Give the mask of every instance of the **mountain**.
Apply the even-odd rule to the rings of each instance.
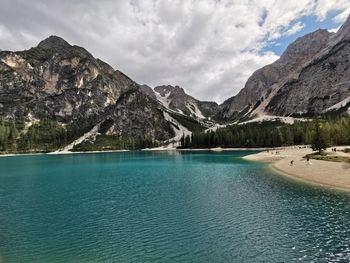
[[[250,77],[241,91],[220,105],[214,102],[200,101],[186,93],[184,89],[178,86],[165,85],[152,88],[146,85],[140,85],[120,71],[116,70],[81,47],[70,44],[60,37],[52,36],[42,41],[35,47],[22,51],[0,51],[0,152],[58,151],[135,149],[165,145],[177,145],[183,135],[224,126],[217,123],[248,122],[279,117],[293,121],[293,117],[303,117],[324,114],[336,115],[350,113],[350,17],[336,34],[323,30],[318,30],[298,39],[290,45],[277,61],[258,70]]]
[[[346,22],[339,30],[336,34],[323,30],[318,30],[299,38],[291,44],[277,61],[258,70],[249,78],[245,86],[237,95],[230,98],[221,105],[219,115],[221,118],[235,120],[245,118],[250,118],[259,117],[267,115],[288,116],[307,116],[320,114],[332,110],[345,111],[349,108],[350,84],[349,76],[350,74],[349,62],[350,54],[350,17]]]
[[[130,88],[134,88],[138,85],[123,74],[114,70],[109,66],[101,61],[96,59],[87,51],[80,47],[70,45],[60,37],[52,36],[39,43],[37,47],[21,52],[9,52],[5,51],[0,53],[1,94],[0,98],[2,106],[0,110],[1,115],[10,118],[38,119],[51,117],[64,122],[81,119],[89,125],[101,120],[100,117],[103,113],[105,108],[114,104],[122,93]]]
[[[153,90],[147,86],[143,86],[144,91],[151,96],[156,98],[164,107],[173,111],[201,120],[212,117],[218,112],[219,108],[218,104],[216,102],[200,101],[185,93],[184,89],[178,86],[165,85],[161,86],[156,86]]]
[[[43,120],[53,120],[58,123],[64,128],[74,128],[76,135],[71,138],[79,137],[95,127],[96,133],[119,136],[131,137],[140,141],[147,140],[160,142],[172,138],[175,134],[173,125],[164,116],[161,106],[154,97],[146,95],[138,84],[124,74],[100,60],[95,58],[87,51],[81,47],[71,45],[61,38],[54,35],[40,42],[36,47],[27,50],[16,52],[4,51],[0,52],[0,117],[6,121],[22,122],[25,128],[19,132],[19,137],[24,136],[28,127]],[[103,127],[104,131],[96,130],[96,126]]]

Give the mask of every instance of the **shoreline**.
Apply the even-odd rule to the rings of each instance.
[[[299,148],[293,146],[280,150],[280,154],[273,154],[266,152],[262,152],[241,157],[246,160],[267,163],[269,168],[276,173],[289,179],[307,184],[326,188],[336,190],[350,192],[350,163],[342,162],[335,162],[311,159],[309,165],[303,157],[307,154],[313,153],[310,148]],[[338,147],[333,147],[339,150],[349,146]],[[291,161],[295,161],[293,165],[290,165]],[[339,155],[344,155],[344,153],[339,153]],[[336,155],[336,153],[330,153]]]
[[[169,151],[177,151],[181,152],[192,151],[210,151],[214,152],[237,151],[259,151],[254,153],[243,156],[242,159],[250,161],[262,162],[268,164],[268,168],[277,174],[292,180],[321,187],[324,187],[336,190],[350,192],[350,163],[325,161],[311,159],[311,163],[309,166],[303,157],[307,154],[312,153],[312,150],[306,146],[302,145],[300,146],[295,146],[268,148],[220,148],[222,147],[212,148],[184,149],[168,148],[164,147],[140,149],[141,150],[118,150],[96,151],[72,152],[68,151],[41,153],[26,153],[0,154],[0,157],[10,157],[40,155],[69,155],[80,154],[111,153],[141,151],[152,151],[156,152]],[[343,152],[339,152],[339,149],[350,148],[349,146],[337,146],[338,154],[344,156]],[[290,165],[290,161],[294,161],[294,166]],[[346,155],[350,157],[350,154],[345,154]]]
[[[79,151],[75,152],[67,151],[58,151],[43,153],[38,152],[26,153],[16,153],[0,154],[0,158],[3,157],[25,156],[36,155],[66,155],[75,154],[108,153],[124,152],[139,151],[151,152],[154,151],[156,152],[161,151],[211,151],[215,152],[228,151],[263,151],[275,149],[280,149],[278,148],[223,148],[219,147],[213,148],[196,148],[192,149],[188,148],[184,149],[170,148],[166,148],[158,147],[156,148],[148,148],[136,150],[129,150],[125,149],[117,150],[92,151]]]
[[[109,150],[107,151],[85,151],[73,152],[67,151],[55,152],[39,153],[41,152],[25,153],[18,153],[4,154],[0,154],[0,158],[20,156],[24,156],[43,155],[64,155],[83,154],[102,153],[127,152],[132,150]]]
[[[335,186],[331,184],[327,184],[318,182],[319,181],[308,180],[294,175],[286,172],[275,167],[271,164],[268,167],[269,169],[278,174],[278,176],[282,176],[289,180],[300,183],[329,189],[334,190],[345,192],[350,192],[350,188],[345,187]]]

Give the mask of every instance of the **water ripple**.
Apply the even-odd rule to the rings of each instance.
[[[262,165],[241,160],[242,152],[212,153],[206,152],[171,155],[159,153],[141,153],[96,154],[64,156],[32,156],[8,158],[0,158],[0,257],[5,263],[21,262],[189,262],[350,262],[350,195],[292,182],[273,174]]]

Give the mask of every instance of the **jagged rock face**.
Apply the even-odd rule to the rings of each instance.
[[[319,114],[326,111],[334,105],[349,98],[350,96],[350,30],[350,16],[336,34],[331,36],[328,46],[313,58],[311,62],[302,69],[298,77],[287,82],[281,87],[274,98],[269,103],[266,108],[269,113],[280,115],[312,115]]]
[[[249,78],[244,88],[235,96],[225,101],[221,106],[220,116],[224,118],[234,118],[244,111],[246,112],[255,110],[259,106],[264,109],[262,106],[266,106],[268,101],[270,101],[275,94],[285,82],[291,79],[297,78],[302,68],[306,65],[323,49],[327,46],[332,35],[326,30],[319,30],[315,32],[307,35],[298,39],[289,46],[283,54],[277,61],[258,70]]]
[[[0,52],[0,65],[1,87],[0,102],[3,106],[0,110],[1,115],[11,118],[25,118],[29,115],[38,118],[50,117],[65,121],[74,120],[83,117],[94,122],[102,113],[105,107],[116,102],[121,93],[127,89],[138,85],[119,72],[114,72],[112,68],[98,60],[94,59],[85,49],[70,45],[62,39],[55,37],[50,37],[40,43],[37,47],[21,52]]]
[[[342,42],[335,46],[327,56],[322,57],[303,69],[298,79],[287,83],[283,86],[269,104],[267,108],[268,112],[277,115],[297,115],[318,114],[350,96],[350,42]]]
[[[198,101],[198,106],[201,111],[202,112],[204,116],[214,116],[218,113],[219,109],[219,105],[215,102],[207,101]]]
[[[155,93],[156,92],[162,97],[166,98],[167,101],[169,101],[169,108],[173,109],[174,110],[180,110],[186,113],[190,113],[188,107],[188,105],[196,103],[194,98],[193,98],[185,93],[184,89],[179,87],[180,86],[173,86],[169,85],[165,86],[166,85],[162,86],[158,86],[154,88]]]
[[[141,90],[147,95],[152,98],[156,100],[157,98],[152,88],[147,85],[141,85]]]
[[[157,101],[148,96],[144,96],[143,92],[137,89],[133,89],[125,93],[118,99],[117,103],[109,108],[109,119],[113,120],[107,131],[107,134],[115,134],[125,136],[129,136],[142,139],[145,138],[152,139],[165,140],[174,136],[174,133],[169,122],[165,120],[162,109],[160,109]]]
[[[141,90],[138,84],[119,71],[115,71],[112,67],[100,60],[95,58],[87,51],[80,47],[72,46],[59,37],[53,36],[39,43],[39,45],[26,51],[15,52],[4,51],[0,53],[0,117],[8,119],[19,119],[28,121],[34,118],[39,120],[44,118],[55,119],[64,123],[79,123],[82,129],[94,126],[98,123],[110,118],[110,108],[114,107],[117,111],[112,114],[115,121],[114,127],[119,127],[109,132],[113,132],[141,136],[147,136],[151,139],[169,139],[172,133],[167,131],[170,126],[166,127],[164,133],[155,126],[156,122],[162,125],[166,122],[153,103],[149,108],[137,109],[135,102],[142,99],[149,102],[149,97],[132,96],[127,100],[119,100],[121,95],[135,89]],[[146,123],[143,129],[140,124],[142,121],[141,116]],[[123,116],[115,119],[115,114]],[[155,118],[149,121],[148,117]],[[142,110],[146,111],[143,115]],[[126,121],[127,117],[131,120]]]
[[[154,88],[154,92],[158,95],[158,99],[169,108],[173,110],[193,117],[202,119],[208,117],[215,115],[218,109],[218,104],[214,102],[205,102],[199,101],[191,96],[185,93],[184,89],[178,86],[164,85],[162,86],[158,86]]]
[[[350,15],[347,20],[338,31],[336,34],[329,33],[325,30],[319,30],[300,38],[290,45],[278,61],[257,71],[250,77],[245,86],[238,95],[233,97],[226,101],[221,106],[220,116],[226,118],[240,118],[245,115],[252,116],[263,114],[289,116],[312,115],[316,115],[327,112],[334,111],[338,114],[346,112],[350,112],[350,69]]]

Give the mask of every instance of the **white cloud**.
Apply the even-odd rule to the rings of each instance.
[[[310,2],[314,2],[314,6],[313,11],[317,17],[321,20],[325,19],[327,15],[330,11],[338,11],[342,12],[346,10],[346,9],[350,7],[350,3],[349,0],[319,0],[315,1]]]
[[[140,83],[146,83],[151,85],[170,84],[183,86],[189,93],[201,99],[222,101],[238,92],[252,73],[257,69],[279,58],[274,54],[261,52],[267,43],[276,42],[280,37],[294,34],[302,29],[304,25],[298,19],[305,15],[316,15],[320,21],[331,11],[341,12],[334,20],[342,22],[349,12],[350,5],[349,0],[232,0],[106,0],[97,1],[93,0],[77,1],[63,0],[59,1],[49,0],[23,1],[17,0],[0,0],[0,49],[21,50],[35,45],[41,40],[52,34],[59,35],[73,44],[83,46],[94,54]]]
[[[334,17],[333,21],[337,23],[344,23],[349,15],[350,15],[350,7],[346,9],[338,15]]]
[[[305,27],[305,23],[304,25],[303,23],[299,21],[299,22],[296,23],[290,28],[285,32],[285,35],[289,36],[294,34],[298,32],[304,28]]]

